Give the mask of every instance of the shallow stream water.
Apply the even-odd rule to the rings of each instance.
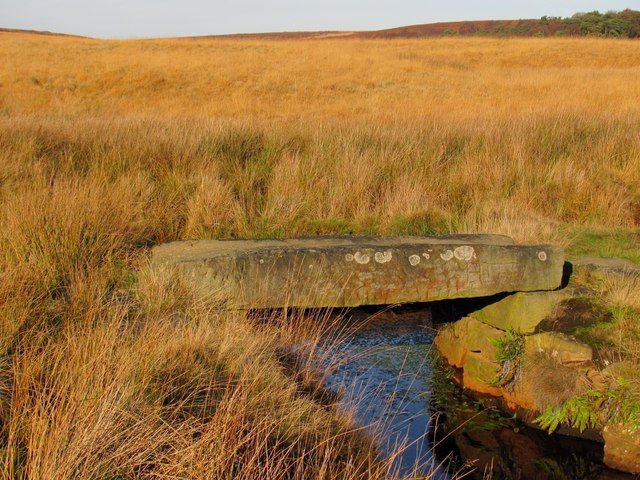
[[[403,454],[397,458],[394,466],[398,473],[405,475],[417,469],[424,472],[438,472],[436,478],[444,480],[449,478],[445,468],[437,468],[429,433],[432,429],[432,414],[430,410],[432,383],[432,370],[429,359],[435,333],[427,324],[411,323],[392,323],[385,325],[379,320],[369,325],[344,342],[332,345],[330,358],[333,363],[340,357],[340,366],[327,376],[326,385],[330,390],[342,392],[341,403],[344,408],[354,412],[359,423],[371,426],[376,437],[384,440],[380,447],[382,453],[388,455],[400,448]]]
[[[329,339],[321,348],[329,372],[326,377],[326,387],[340,395],[341,407],[354,413],[356,421],[367,428],[379,442],[380,454],[389,456],[400,448],[401,454],[394,458],[394,472],[401,476],[424,475],[434,480],[450,480],[465,471],[465,478],[487,478],[511,480],[566,480],[600,480],[629,479],[633,477],[609,470],[602,463],[602,446],[596,443],[557,435],[552,436],[525,426],[513,418],[464,393],[451,378],[450,370],[439,367],[432,347],[435,334],[428,311],[418,311],[406,316],[388,312],[364,324],[345,340]]]

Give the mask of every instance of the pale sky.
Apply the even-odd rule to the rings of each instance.
[[[370,30],[415,24],[457,20],[538,18],[544,15],[568,16],[578,11],[640,9],[640,0],[484,0],[219,0],[0,0],[0,27],[46,30],[106,38],[117,37],[122,38],[283,31],[336,30]]]

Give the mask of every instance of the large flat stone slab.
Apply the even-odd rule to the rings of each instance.
[[[548,245],[516,245],[507,237],[491,235],[460,235],[443,237],[365,238],[352,237],[251,241],[184,241],[162,245],[153,249],[152,266],[156,271],[171,271],[182,276],[193,286],[221,294],[238,308],[321,307],[344,307],[425,302],[447,299],[488,296],[504,292],[550,290],[558,288],[562,278],[564,254],[561,249]]]

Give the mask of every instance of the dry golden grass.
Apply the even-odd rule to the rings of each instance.
[[[632,229],[640,224],[640,83],[640,42],[596,39],[444,39],[401,41],[306,41],[268,42],[217,40],[104,41],[6,34],[0,47],[0,60],[5,67],[0,73],[3,157],[18,165],[59,162],[65,158],[92,170],[99,169],[123,176],[132,175],[153,189],[170,177],[175,187],[171,193],[181,223],[171,236],[265,236],[323,232],[496,231],[514,235],[518,239],[571,243],[574,232],[560,231],[563,225]],[[69,180],[78,172],[55,172]]]
[[[620,357],[635,364],[634,380],[637,386],[636,391],[640,392],[640,362],[640,274],[633,274],[623,275],[612,273],[602,273],[588,276],[588,285],[595,290],[605,309],[605,318],[599,320],[582,332],[587,338],[592,337],[595,344],[604,345],[609,354],[613,357]]]
[[[621,118],[636,113],[640,95],[638,80],[640,45],[637,41],[590,39],[448,39],[381,41],[336,40],[273,42],[218,40],[101,41],[4,34],[0,52],[2,64],[3,109],[12,114],[26,113],[145,114],[165,119],[179,117],[216,117],[252,120],[274,119],[312,121],[370,117],[394,121],[428,119],[443,125],[445,120],[482,119],[528,120],[539,115],[578,115]]]
[[[197,299],[180,285],[156,283],[143,274],[149,245],[181,238],[286,236],[333,233],[373,233],[404,234],[479,231],[513,234],[518,240],[551,241],[570,246],[583,231],[614,232],[620,243],[636,241],[640,211],[640,42],[586,39],[439,39],[419,41],[370,41],[248,42],[214,40],[104,41],[0,33],[0,336],[3,368],[0,374],[0,458],[4,478],[346,478],[383,477],[390,465],[374,459],[367,441],[353,434],[349,420],[300,389],[278,354],[298,335],[317,336],[319,331],[284,320],[261,325],[223,311],[212,299]],[[631,258],[639,258],[637,244],[618,248]],[[312,377],[305,365],[293,376]]]

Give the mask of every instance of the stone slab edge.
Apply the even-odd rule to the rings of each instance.
[[[233,299],[233,305],[239,308],[320,307],[343,307],[424,302],[446,299],[487,296],[505,292],[551,290],[560,286],[565,253],[559,248],[547,245],[514,245],[508,237],[479,235],[447,236],[446,237],[354,238],[303,239],[282,241],[209,241],[177,242],[157,247],[153,250],[151,265],[155,270],[174,269],[193,285],[211,291],[217,291],[225,298]]]

